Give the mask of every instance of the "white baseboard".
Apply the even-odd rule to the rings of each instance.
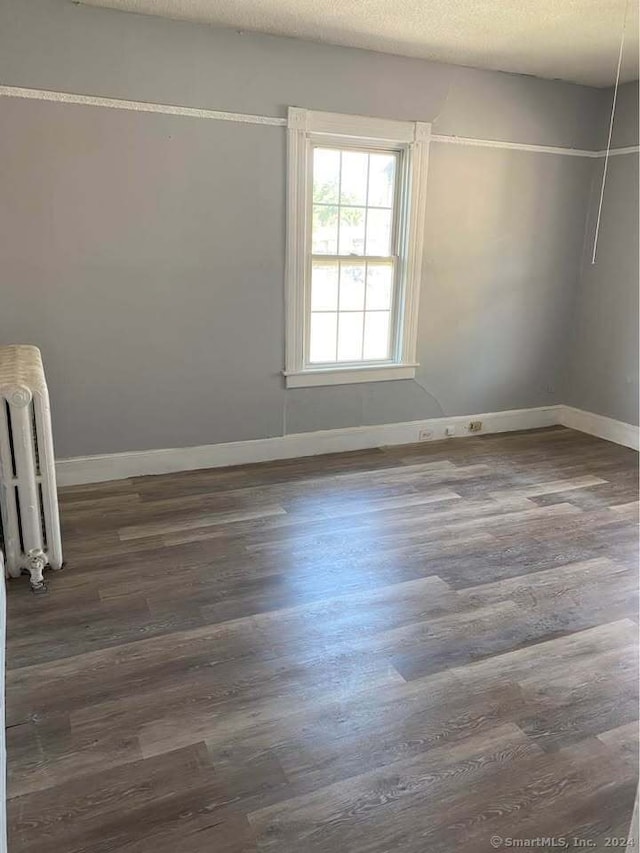
[[[563,405],[550,406],[488,413],[444,417],[399,423],[355,427],[293,434],[269,438],[183,448],[157,449],[62,459],[55,464],[60,486],[100,482],[131,477],[228,466],[412,443],[420,440],[433,441],[447,438],[445,430],[452,427],[456,437],[539,428],[561,424],[638,450],[638,427]],[[478,433],[469,433],[469,422],[482,421],[482,430]],[[427,431],[429,437],[421,438]]]
[[[567,427],[593,435],[606,440],[638,450],[640,449],[640,428],[636,426],[604,416],[564,405],[560,407],[560,416],[559,423]]]
[[[445,428],[454,427],[456,437],[469,435],[468,427],[471,420],[482,420],[482,434],[537,428],[554,425],[559,422],[559,405],[488,413],[446,417],[399,423],[365,426],[292,434],[270,438],[192,447],[138,451],[72,458],[59,460],[56,465],[58,484],[63,486],[122,479],[134,476],[150,475],[259,462],[412,443],[420,440],[420,433],[431,432],[426,441],[445,439]]]

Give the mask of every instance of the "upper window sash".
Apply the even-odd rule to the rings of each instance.
[[[310,140],[310,155],[307,166],[309,172],[308,183],[312,208],[321,204],[313,198],[313,172],[315,151],[319,149],[339,151],[341,154],[350,148],[359,153],[374,155],[379,154],[395,156],[395,180],[393,190],[391,208],[387,205],[377,205],[369,203],[368,192],[364,203],[354,202],[344,204],[339,196],[336,202],[324,202],[327,206],[348,207],[360,208],[368,211],[379,209],[393,210],[393,219],[391,227],[390,250],[388,254],[376,256],[372,253],[366,252],[361,255],[356,253],[354,257],[398,257],[401,238],[400,230],[403,223],[402,208],[402,193],[404,182],[404,147],[396,145],[392,147],[382,148],[378,146],[348,145],[341,139],[336,139],[330,144],[325,138],[321,144]],[[330,256],[334,253],[314,253],[311,238],[310,230],[305,250],[315,257],[321,258],[323,254]],[[338,251],[334,256],[343,258],[351,257],[351,253],[345,253]]]
[[[288,386],[327,384],[401,378],[414,376],[417,327],[417,315],[421,268],[430,124],[326,113],[290,107],[288,139],[288,203],[286,289],[287,326],[285,374]],[[394,216],[390,254],[382,257],[393,261],[395,274],[390,359],[383,361],[329,362],[325,364],[311,364],[309,360],[310,281],[312,259],[338,259],[337,255],[312,254],[311,227],[313,197],[312,168],[314,147],[398,152],[393,210]],[[376,260],[371,256],[357,254],[351,258],[355,263]]]

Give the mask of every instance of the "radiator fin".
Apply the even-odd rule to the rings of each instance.
[[[31,425],[33,448],[34,452],[35,472],[36,476],[40,477],[41,473],[40,466],[40,458],[38,438],[35,411],[35,407],[32,401],[29,406],[31,417]]]
[[[46,520],[44,510],[44,502],[42,484],[38,482],[38,492],[39,504],[38,504],[41,528],[42,535],[43,547],[46,551],[47,547],[47,531]]]
[[[25,551],[23,532],[23,527],[20,507],[19,492],[18,486],[14,486],[15,503],[17,519],[17,535],[21,552]]]
[[[10,409],[8,401],[4,400],[4,406],[5,410],[4,414],[6,419],[7,430],[9,446],[9,467],[12,473],[13,478],[16,478],[17,474],[16,460],[13,439],[13,434],[10,413]]]

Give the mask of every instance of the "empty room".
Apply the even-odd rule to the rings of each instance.
[[[0,0],[0,571],[0,853],[484,853],[508,849],[637,851],[638,842],[639,83],[639,0]]]

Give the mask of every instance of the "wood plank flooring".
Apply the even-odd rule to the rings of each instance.
[[[66,488],[61,495],[66,570],[49,576],[49,594],[32,596],[25,577],[8,583],[7,723],[10,853],[390,853],[483,853],[498,848],[491,839],[567,838],[568,849],[591,846],[604,850],[607,837],[626,837],[638,781],[638,470],[635,452],[561,427],[542,430]]]

